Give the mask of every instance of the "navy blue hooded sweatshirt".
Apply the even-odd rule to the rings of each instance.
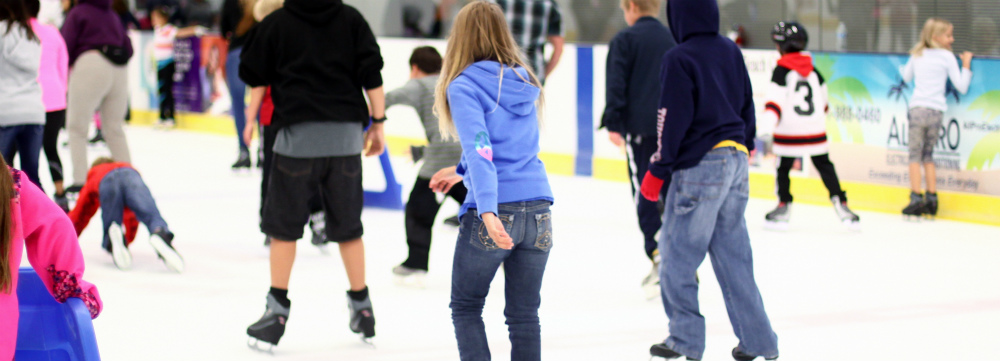
[[[748,150],[753,150],[753,138],[756,131],[755,116],[751,84],[741,51],[732,41],[719,35],[719,10],[715,0],[669,0],[667,9],[670,28],[678,45],[664,55],[661,72],[662,91],[658,114],[659,150],[652,158],[649,173],[659,179],[667,179],[673,171],[695,167],[707,152],[721,142],[729,140],[746,145]]]

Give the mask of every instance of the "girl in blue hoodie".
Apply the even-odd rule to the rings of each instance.
[[[506,280],[506,301],[505,314],[512,346],[511,359],[528,361],[541,359],[540,328],[538,314],[542,278],[552,242],[551,213],[549,209],[553,199],[543,163],[539,159],[539,132],[538,109],[541,93],[539,79],[521,59],[518,48],[509,31],[502,11],[497,5],[485,2],[473,2],[463,8],[455,19],[436,93],[435,109],[439,117],[442,131],[453,137],[457,136],[462,146],[462,157],[457,169],[442,170],[432,179],[431,187],[438,191],[445,191],[461,180],[469,191],[460,211],[461,227],[454,257],[451,299],[452,314],[461,360],[490,360],[482,312],[491,281],[502,263]]]

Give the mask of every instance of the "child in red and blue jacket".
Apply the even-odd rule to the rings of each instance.
[[[172,246],[174,236],[161,216],[149,190],[137,171],[129,163],[117,162],[103,157],[96,160],[87,175],[87,179],[81,191],[76,205],[69,215],[75,227],[77,234],[81,234],[99,207],[101,209],[104,234],[103,248],[112,254],[116,266],[123,270],[130,268],[132,259],[127,247],[135,238],[139,220],[146,225],[151,235],[150,243],[168,268],[176,272],[181,272],[184,267],[183,260]],[[125,232],[121,231],[124,223]]]

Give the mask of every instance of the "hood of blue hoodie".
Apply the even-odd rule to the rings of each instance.
[[[675,40],[679,44],[693,36],[701,34],[713,34],[717,35],[719,31],[720,15],[718,5],[716,0],[669,0],[667,3],[667,12],[668,20],[671,32]]]
[[[337,14],[343,7],[344,5],[342,0],[286,0],[283,5],[284,9],[296,17],[313,24],[324,24],[332,21]]]
[[[473,64],[461,73],[468,77],[493,100],[494,104],[515,115],[524,116],[528,115],[535,110],[534,105],[540,94],[540,89],[525,80],[530,80],[526,70],[519,67],[513,68],[494,61],[481,61]],[[497,85],[502,73],[502,80],[499,87]]]

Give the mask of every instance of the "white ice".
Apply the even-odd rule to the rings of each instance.
[[[377,321],[376,348],[364,345],[349,330],[345,293],[347,280],[335,245],[326,256],[307,242],[301,243],[290,286],[293,305],[286,334],[272,356],[248,349],[245,328],[261,316],[269,284],[267,252],[258,225],[259,173],[235,174],[228,168],[236,154],[236,140],[230,137],[133,127],[127,131],[134,162],[151,188],[164,217],[177,236],[174,244],[188,264],[184,274],[169,273],[148,244],[144,227],[132,249],[134,269],[120,272],[100,246],[100,222],[97,216],[79,239],[88,267],[84,278],[98,286],[106,307],[94,323],[103,360],[458,360],[458,355],[448,306],[452,257],[457,228],[436,225],[426,289],[396,286],[390,270],[407,256],[402,212],[366,208],[364,215],[368,278]],[[860,211],[864,231],[852,234],[837,223],[832,207],[794,206],[790,230],[780,233],[763,231],[763,217],[774,201],[752,199],[746,213],[754,250],[756,278],[779,341],[781,360],[1000,360],[996,346],[1000,330],[1000,228],[947,221],[911,223],[896,215]],[[555,239],[544,282],[541,316],[544,358],[548,360],[648,360],[648,347],[667,337],[667,322],[659,298],[647,300],[639,284],[650,269],[632,209],[628,184],[553,175]],[[729,351],[736,343],[718,285],[707,260],[701,268],[701,308],[707,322],[707,348],[704,360],[730,360]],[[494,281],[484,315],[494,360],[509,360],[509,344],[503,316],[503,272]],[[393,161],[407,189],[415,171],[404,157]],[[438,219],[453,215],[458,206],[449,200]],[[92,158],[106,149],[91,147]]]

